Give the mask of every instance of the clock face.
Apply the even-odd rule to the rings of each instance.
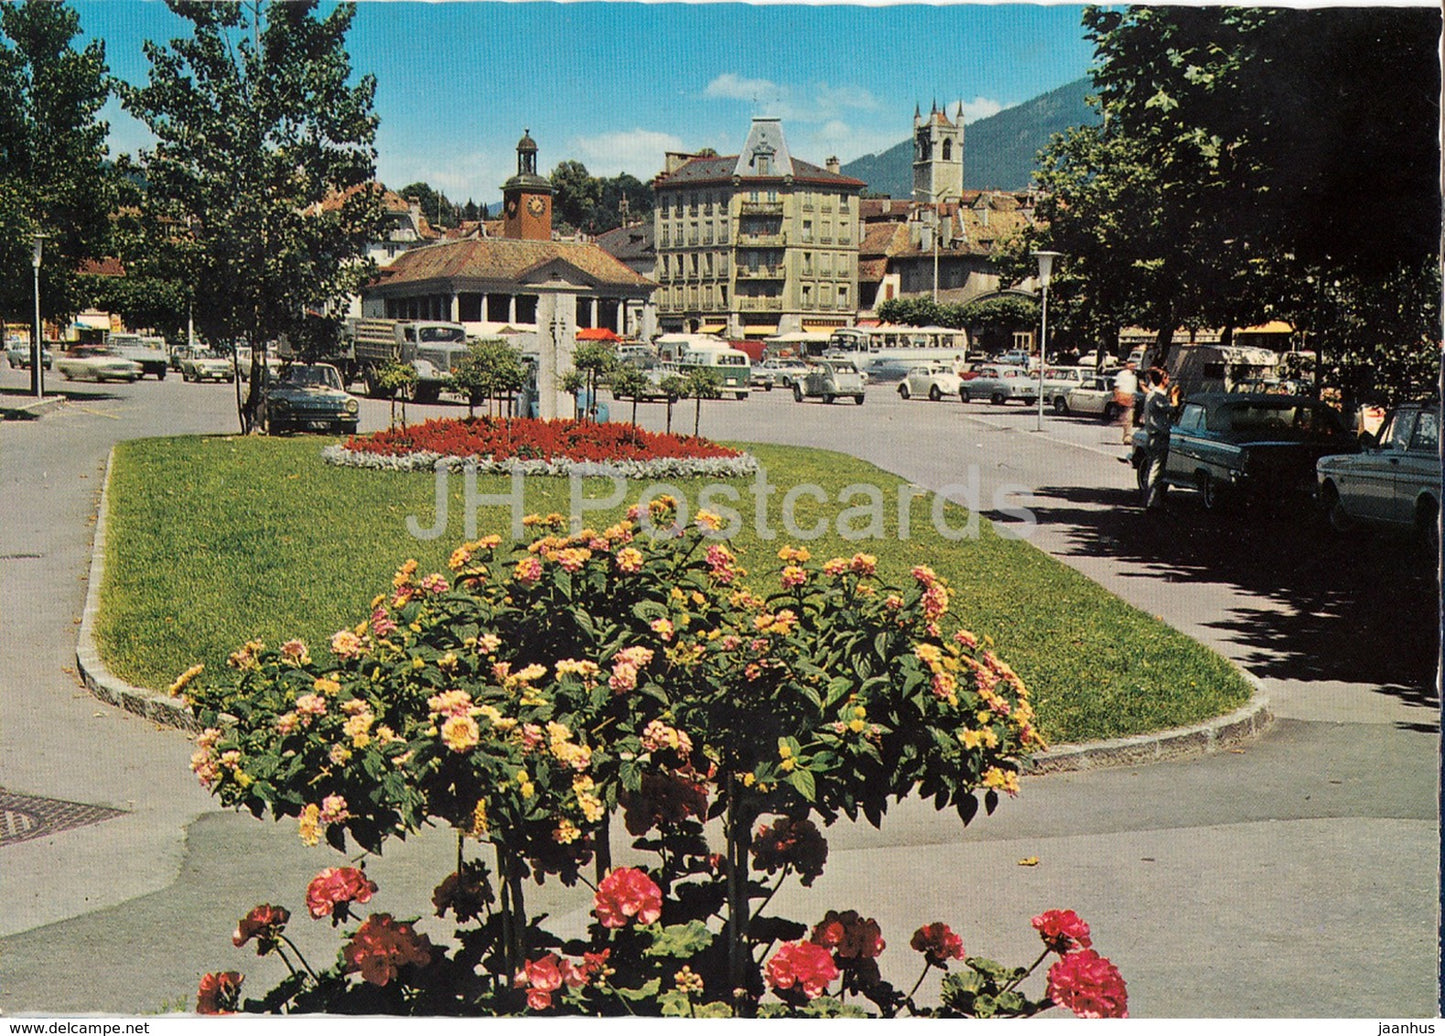
[[[532,196],[528,202],[528,211],[535,217],[541,217],[546,209],[546,202],[544,198],[540,196]]]

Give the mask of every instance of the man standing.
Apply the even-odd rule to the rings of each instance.
[[[1135,365],[1131,360],[1114,377],[1114,401],[1119,414],[1118,420],[1121,428],[1121,441],[1126,444],[1131,442],[1135,398],[1139,390],[1139,382],[1135,370]]]
[[[1144,483],[1144,506],[1146,510],[1156,510],[1162,506],[1164,489],[1163,476],[1169,450],[1170,430],[1173,417],[1173,408],[1169,391],[1169,376],[1161,368],[1153,367],[1148,370],[1146,377],[1148,388],[1143,407],[1143,425],[1146,433],[1147,477]]]

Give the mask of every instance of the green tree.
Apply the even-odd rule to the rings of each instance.
[[[897,297],[887,300],[879,305],[877,312],[881,321],[913,327],[937,326],[941,317],[941,306],[930,297],[923,295],[911,295]]]
[[[28,0],[0,5],[0,177],[0,310],[7,318],[30,318],[33,313],[32,243],[36,232],[45,234],[40,290],[42,315],[46,318],[66,318],[82,306],[82,291],[75,271],[86,260],[104,255],[109,217],[115,202],[115,179],[105,151],[108,126],[98,115],[110,92],[104,44],[97,40],[78,51],[74,45],[81,28],[78,15],[63,4]]]
[[[522,389],[526,380],[526,372],[519,352],[501,339],[490,339],[472,343],[452,375],[454,386],[468,398],[469,417],[473,414],[475,405],[483,399],[495,402],[497,414],[503,410],[502,399]]]
[[[650,386],[648,378],[640,368],[630,363],[624,363],[617,366],[610,375],[610,387],[613,398],[618,400],[627,399],[631,400],[631,415],[630,422],[635,429],[637,425],[637,406],[640,398],[646,393]]]
[[[418,181],[407,185],[398,192],[404,199],[417,201],[422,214],[437,227],[454,227],[460,222],[463,210],[450,200],[444,192],[438,191],[425,182]]]
[[[574,368],[583,374],[590,399],[589,409],[596,406],[597,394],[600,381],[613,369],[617,362],[616,352],[611,345],[599,342],[587,342],[577,346],[573,359]]]
[[[344,41],[355,13],[354,4],[341,4],[324,17],[316,16],[316,2],[222,4],[168,0],[173,10],[191,23],[192,35],[163,45],[147,41],[148,83],[120,88],[126,109],[148,126],[158,142],[141,156],[149,186],[145,216],[149,239],[176,252],[180,276],[194,290],[196,321],[210,342],[233,346],[244,338],[253,348],[253,372],[260,371],[268,344],[282,335],[302,337],[306,311],[336,313],[371,271],[363,250],[383,226],[378,191],[351,191],[339,207],[322,207],[322,201],[374,179],[376,117],[372,108],[376,81],[367,75],[354,82]],[[247,400],[236,399],[243,432],[255,428],[264,409],[265,379],[253,375]]]
[[[700,435],[700,417],[701,403],[703,399],[716,399],[721,397],[722,377],[716,369],[705,367],[698,367],[691,370],[686,378],[686,394],[694,399],[695,411],[694,436]]]
[[[413,365],[394,358],[377,369],[376,386],[384,398],[390,399],[390,427],[395,428],[397,420],[397,405],[399,400],[401,405],[401,424],[404,429],[407,425],[406,408],[406,401],[415,389],[417,375]]]
[[[595,209],[601,198],[601,182],[590,175],[583,163],[573,160],[566,160],[556,166],[551,175],[551,182],[554,190],[553,211],[562,221],[577,229],[585,229],[591,225]]]
[[[690,394],[690,385],[687,379],[675,374],[670,374],[663,377],[659,383],[659,391],[663,394],[666,404],[666,432],[671,435],[673,409],[676,402]]]

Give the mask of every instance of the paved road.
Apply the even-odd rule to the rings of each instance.
[[[962,931],[970,952],[1030,960],[1035,941],[1026,919],[1047,906],[1072,906],[1092,922],[1099,947],[1122,967],[1136,1016],[1412,1016],[1436,1013],[1438,703],[1434,689],[1435,580],[1404,543],[1321,539],[1303,515],[1256,524],[1205,515],[1182,493],[1160,521],[1135,512],[1111,434],[1093,422],[1048,417],[1038,433],[1031,413],[979,404],[908,402],[876,390],[863,408],[794,403],[779,392],[704,406],[706,435],[840,448],[931,488],[966,481],[976,465],[985,508],[1003,482],[1028,487],[1037,545],[1233,659],[1263,683],[1282,719],[1271,734],[1242,752],[1173,764],[1027,779],[1022,796],[963,832],[913,803],[897,808],[881,829],[834,828],[828,873],[792,906],[800,917],[855,906],[877,916],[894,948],[883,969],[911,982],[907,935],[921,921],[946,918]],[[234,431],[228,387],[184,385],[176,381],[81,390],[69,408],[35,423],[0,425],[0,740],[0,784],[7,792],[125,810],[115,818],[0,847],[0,1010],[14,1012],[155,1011],[191,994],[200,971],[239,967],[262,989],[277,973],[229,946],[230,927],[251,904],[276,898],[297,907],[305,881],[330,858],[300,846],[292,831],[216,810],[188,775],[186,738],[92,701],[70,673],[88,556],[89,520],[110,444],[142,435]],[[387,890],[425,888],[449,867],[450,840],[441,833],[409,843],[369,866],[383,886],[383,909],[416,909],[416,894],[386,900]],[[294,926],[323,960],[334,948],[323,926]],[[385,424],[385,406],[366,403],[363,428]],[[565,896],[539,903],[576,925]],[[19,372],[1,371],[0,389],[23,384]],[[642,420],[659,426],[662,407],[651,406]],[[459,412],[441,405],[412,413]]]

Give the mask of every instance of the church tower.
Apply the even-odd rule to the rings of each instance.
[[[954,121],[949,119],[945,109],[939,109],[935,101],[926,120],[916,106],[914,120],[913,202],[923,204],[961,200],[963,188],[963,156],[964,134],[962,105],[960,101]]]
[[[552,234],[552,203],[553,187],[548,179],[539,175],[536,170],[537,146],[527,129],[517,146],[517,173],[503,185],[503,236],[507,238],[550,241]]]

